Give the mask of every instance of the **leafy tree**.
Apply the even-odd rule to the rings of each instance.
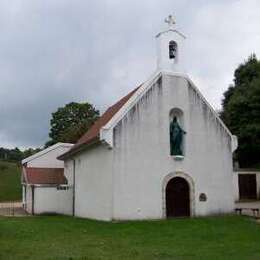
[[[9,160],[14,161],[18,161],[22,160],[23,156],[22,150],[21,152],[20,149],[16,147],[17,148],[9,150]]]
[[[22,151],[18,148],[11,149],[0,147],[0,160],[7,161],[12,161],[19,162],[23,159],[32,155],[35,153],[40,151],[42,149],[36,148],[37,149],[30,148],[26,150]]]
[[[58,110],[52,114],[51,123],[50,121],[51,127],[49,135],[50,139],[44,146],[49,146],[58,142],[66,142],[75,143],[90,127],[97,119],[99,116],[99,111],[94,108],[91,104],[87,103],[78,103],[72,102],[62,107],[58,108]]]
[[[15,149],[9,149],[1,147],[0,150],[0,160],[15,161],[21,161],[23,157],[23,153],[20,149],[16,147]]]
[[[32,149],[34,148],[29,148],[25,150],[24,149],[22,159],[26,158],[42,150],[40,148]]]
[[[2,160],[6,160],[8,155],[7,154],[7,149],[6,149],[2,147],[0,149],[0,159]]]
[[[255,55],[251,55],[248,59],[235,70],[234,77],[234,84],[230,86],[224,94],[224,98],[222,104],[223,109],[221,113],[221,117],[232,132],[234,134],[238,136],[239,146],[237,152],[238,161],[241,167],[254,167],[260,163],[260,86],[260,62]]]
[[[78,125],[74,125],[68,128],[61,136],[60,140],[61,142],[65,142],[76,143],[81,136],[85,133],[86,133],[87,129],[92,125],[93,122],[91,122],[91,124],[88,124],[80,122]]]

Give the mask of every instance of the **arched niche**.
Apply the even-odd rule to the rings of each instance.
[[[185,134],[186,134],[185,129],[184,119],[184,115],[183,111],[179,108],[175,107],[176,108],[172,108],[169,113],[169,132],[170,150],[170,155],[177,159],[183,159],[185,155]],[[185,133],[184,135],[183,133],[181,147],[182,154],[177,155],[173,155],[172,153],[171,144],[171,136],[170,138],[171,132],[171,123],[174,119],[175,118],[176,118],[178,123],[182,130],[184,130]]]
[[[175,107],[176,108],[172,108],[169,113],[169,116],[170,122],[172,121],[174,117],[177,117],[178,122],[183,129],[184,125],[184,115],[183,111],[179,108]]]

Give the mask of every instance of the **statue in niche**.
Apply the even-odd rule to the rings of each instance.
[[[177,120],[177,118],[175,115],[171,123],[170,124],[170,154],[174,156],[178,155],[183,156],[182,146],[183,140],[183,135],[187,133],[180,127],[180,126]]]

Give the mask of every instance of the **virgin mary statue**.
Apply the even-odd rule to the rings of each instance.
[[[187,133],[182,129],[177,121],[176,115],[170,124],[170,154],[174,156],[176,155],[180,155],[183,156],[182,144],[183,142],[183,135]]]

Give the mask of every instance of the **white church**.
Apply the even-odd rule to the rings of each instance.
[[[44,199],[38,198],[38,203],[42,205],[34,205],[34,209],[41,208],[36,214],[56,210],[49,206],[56,200],[54,196],[59,196],[59,205],[63,205],[66,210],[60,213],[86,218],[109,221],[114,220],[159,219],[183,216],[200,216],[230,213],[234,211],[233,175],[232,154],[237,147],[237,139],[231,133],[185,72],[183,59],[185,36],[175,28],[175,21],[170,15],[166,20],[168,28],[156,35],[157,47],[157,69],[148,80],[110,107],[78,141],[78,142],[54,159],[64,161],[64,182],[52,183],[57,190],[56,194],[45,192]],[[61,185],[68,188],[61,190],[66,194],[60,198],[59,193]],[[38,188],[43,189],[49,183],[47,179],[43,185],[38,184]],[[24,181],[24,186],[33,186]],[[24,204],[33,202],[24,200]]]

